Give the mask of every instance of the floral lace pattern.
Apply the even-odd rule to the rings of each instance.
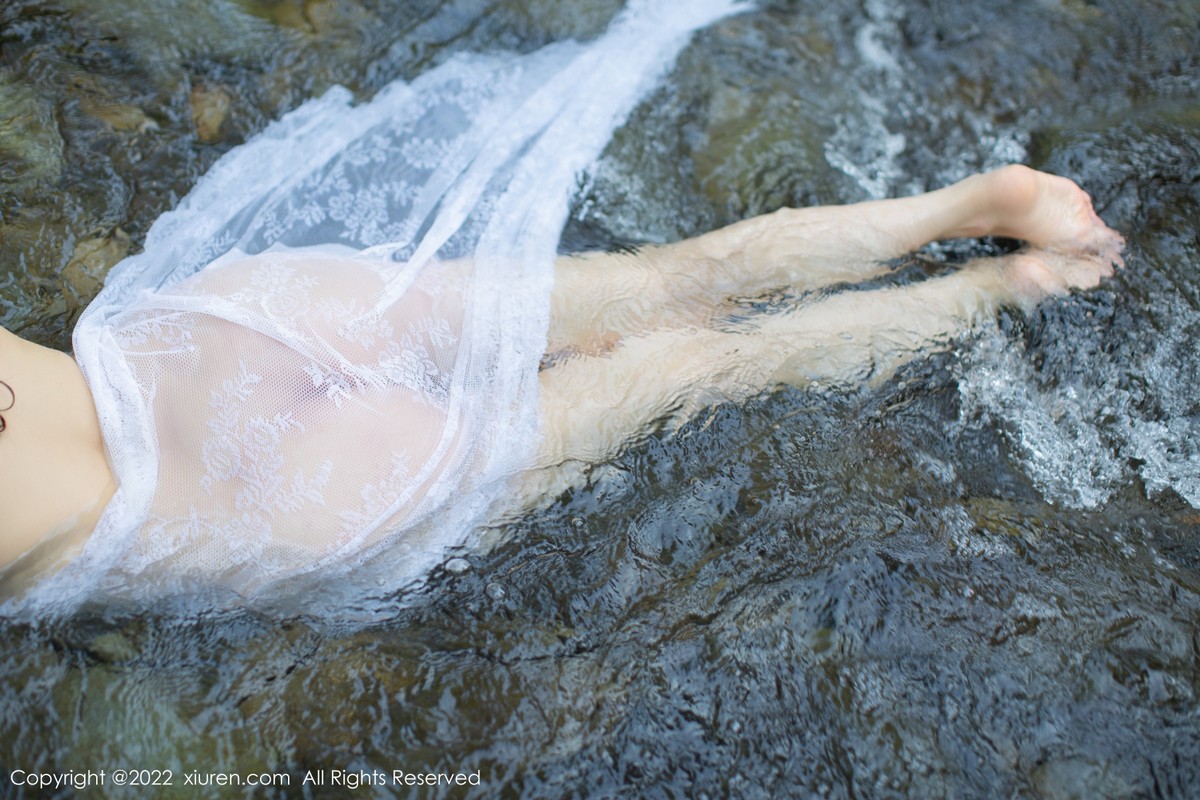
[[[732,0],[632,0],[608,33],[589,43],[562,42],[525,54],[452,57],[410,83],[394,83],[360,106],[340,87],[302,106],[220,159],[175,209],[161,217],[147,234],[144,251],[117,264],[75,330],[75,356],[91,389],[118,489],[79,558],[35,586],[29,606],[73,608],[100,590],[151,598],[202,575],[246,595],[328,564],[385,592],[426,573],[450,548],[464,545],[508,493],[513,471],[532,460],[538,440],[538,370],[548,324],[554,260],[571,193],[623,119],[696,29],[736,10]]]
[[[431,505],[454,497],[438,477],[480,461],[475,449],[490,438],[468,433],[489,418],[446,426],[455,385],[473,386],[457,373],[464,336],[465,288],[476,278],[470,265],[427,259],[415,273],[404,261],[421,246],[420,232],[434,226],[448,187],[490,144],[475,125],[496,126],[508,112],[501,98],[526,92],[529,76],[517,71],[450,68],[435,92],[417,94],[337,150],[335,157],[293,180],[284,193],[267,195],[250,214],[254,222],[243,235],[216,230],[202,246],[206,266],[187,275],[188,253],[146,308],[114,333],[126,351],[180,357],[174,365],[146,357],[130,363],[164,438],[179,445],[164,449],[157,471],[160,488],[127,566],[139,570],[157,564],[185,571],[195,562],[228,565],[251,562],[282,575],[347,546],[365,546]],[[469,251],[506,184],[503,170],[500,182],[478,192],[460,190],[457,204],[475,204],[480,211],[457,218],[456,231],[439,238],[446,252]],[[205,410],[186,419],[176,413],[196,392],[194,377],[209,385]],[[293,247],[315,239],[342,247]],[[393,299],[381,309],[378,299],[390,290]],[[174,454],[194,451],[195,461]]]
[[[155,540],[153,552],[190,553],[191,557],[167,559],[181,569],[199,552],[216,561],[251,559],[260,564],[317,560],[407,515],[423,496],[413,492],[414,460],[436,445],[447,410],[460,335],[448,313],[461,317],[461,296],[444,280],[436,283],[434,296],[418,286],[384,314],[371,313],[370,299],[385,284],[378,265],[362,259],[305,250],[282,250],[256,256],[233,256],[160,294],[163,303],[196,310],[167,309],[145,314],[121,330],[122,345],[157,354],[175,353],[191,366],[172,368],[150,358],[135,363],[151,393],[160,429],[181,445],[165,448],[158,481],[185,489],[176,497],[161,495],[143,532]],[[194,376],[211,385],[204,414],[181,419],[175,412],[194,391]],[[360,450],[354,459],[334,458],[347,441],[391,445],[384,455]],[[421,419],[433,426],[414,431],[410,426],[418,408],[430,409]],[[198,463],[174,453],[197,452]],[[258,339],[248,338],[242,329],[260,331]]]
[[[345,546],[352,543],[384,514],[401,500],[403,490],[407,488],[412,472],[408,459],[400,453],[393,452],[391,458],[391,471],[383,480],[363,486],[360,494],[361,504],[356,508],[345,510],[339,513],[340,525],[337,536],[338,546]]]
[[[213,413],[208,423],[211,436],[202,444],[201,457],[205,470],[198,483],[211,496],[216,484],[238,481],[233,507],[240,511],[259,510],[272,517],[278,512],[295,512],[310,503],[320,505],[325,503],[321,490],[328,482],[334,463],[327,459],[321,463],[313,476],[308,477],[298,468],[289,482],[281,473],[286,462],[281,450],[285,437],[302,435],[306,430],[290,411],[280,411],[270,417],[259,415],[244,417],[244,407],[254,396],[255,387],[262,383],[262,377],[251,373],[244,363],[239,363],[237,376],[223,382],[221,389],[212,391],[210,403]]]
[[[114,331],[114,337],[121,346],[129,350],[142,350],[152,343],[164,351],[191,351],[194,347],[192,339],[192,320],[185,314],[169,314],[167,315],[152,315],[133,321]]]

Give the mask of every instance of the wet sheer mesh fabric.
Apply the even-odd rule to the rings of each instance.
[[[88,597],[178,591],[217,585],[241,598],[312,574],[361,578],[369,560],[371,585],[387,590],[417,579],[493,514],[538,446],[538,367],[545,344],[557,242],[578,180],[640,97],[655,83],[694,30],[734,10],[725,0],[695,3],[635,2],[593,43],[559,43],[529,55],[457,56],[411,83],[396,83],[361,105],[340,88],[296,110],[220,160],[176,209],[155,222],[142,253],[119,264],[76,328],[74,352],[92,388],[118,490],[80,556],[33,588],[25,602],[66,608]]]

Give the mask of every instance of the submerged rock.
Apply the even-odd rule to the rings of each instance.
[[[232,107],[232,98],[229,92],[220,85],[208,86],[201,84],[192,88],[189,98],[193,122],[198,140],[205,143],[212,143],[222,138],[222,129]]]
[[[64,281],[77,296],[85,299],[94,296],[103,285],[108,270],[126,256],[129,252],[131,244],[130,237],[119,228],[106,235],[100,235],[77,242],[70,260],[64,268],[62,273]]]
[[[12,77],[0,74],[0,190],[15,193],[30,188],[39,183],[53,181],[60,177],[64,164],[64,143],[55,121],[53,104],[42,97],[31,87],[15,81]]]

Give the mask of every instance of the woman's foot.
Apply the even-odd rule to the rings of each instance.
[[[1113,263],[1108,258],[1088,253],[1071,253],[1043,248],[1031,248],[1007,257],[1004,272],[1018,300],[1024,305],[1031,306],[1035,305],[1047,296],[1065,293],[1071,289],[1089,289],[1099,284],[1102,279],[1113,274]]]
[[[1111,229],[1097,216],[1087,193],[1069,179],[1040,172],[1021,165],[1011,165],[978,177],[980,190],[985,194],[985,210],[976,224],[986,235],[1003,236],[1022,240],[1044,250],[1071,255],[1090,255],[1110,264],[1123,265],[1124,237]]]

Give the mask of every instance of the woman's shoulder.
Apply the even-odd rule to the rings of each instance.
[[[4,529],[0,544],[0,565],[8,564],[53,534],[86,535],[113,494],[115,483],[107,461],[91,394],[80,370],[70,356],[24,340],[0,328],[0,378],[13,389],[11,407],[4,414],[6,425],[0,436],[0,508],[4,508]]]

